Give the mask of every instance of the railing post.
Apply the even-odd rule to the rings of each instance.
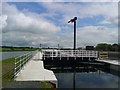
[[[14,60],[14,77],[15,79],[16,69],[16,57]]]
[[[39,55],[39,54],[37,50],[38,58],[38,60],[40,56]]]
[[[43,57],[45,61],[45,53],[43,53]]]
[[[69,60],[69,55],[67,55],[67,60]]]
[[[53,49],[52,51],[52,61],[53,59]]]
[[[74,60],[76,60],[77,54],[76,50],[75,53]]]
[[[25,59],[24,64],[26,64],[27,56],[27,54],[25,54]]]
[[[22,65],[22,59],[21,61],[22,57],[21,55],[20,57],[20,71],[21,73]]]
[[[61,59],[61,51],[59,52],[60,54],[60,61]]]
[[[88,51],[88,52],[89,62],[90,60],[90,51]]]

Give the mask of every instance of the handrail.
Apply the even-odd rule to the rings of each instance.
[[[30,52],[26,54],[19,56],[14,59],[15,63],[14,61],[14,79],[18,73],[20,73],[21,70],[24,66],[30,59],[31,58],[38,52],[36,51],[34,52]]]
[[[74,58],[79,57],[90,57],[88,58],[92,57],[97,58],[98,56],[98,51],[88,50],[42,50],[43,56],[44,57],[53,57],[51,58],[56,57],[61,57],[59,58],[64,57],[76,57]]]

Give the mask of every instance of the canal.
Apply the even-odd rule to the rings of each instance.
[[[2,58],[0,58],[0,61],[6,59],[19,56],[25,54],[29,52],[36,52],[34,51],[14,51],[12,52],[0,52],[0,55],[2,55]]]
[[[63,67],[62,65],[58,67],[52,67],[54,66],[47,67],[47,69],[52,70],[55,74],[56,77],[58,81],[58,88],[119,88],[120,84],[119,82],[120,80],[120,76],[119,76],[117,71],[109,70],[111,69],[106,68],[106,66],[101,64],[102,65],[93,65],[81,64],[81,65],[74,67],[71,66],[67,67]]]

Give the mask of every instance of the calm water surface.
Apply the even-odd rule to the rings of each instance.
[[[6,59],[18,56],[25,54],[29,52],[35,52],[33,51],[15,51],[13,52],[0,52],[0,55],[2,55],[2,58],[0,58],[0,61]]]
[[[118,88],[119,77],[109,74],[101,73],[102,74],[94,73],[75,73],[75,84],[75,88]],[[74,87],[73,84],[73,73],[55,73],[56,76],[58,80],[58,87],[61,88],[72,88]]]
[[[77,69],[77,73],[75,70],[74,72],[70,70],[70,69],[66,71],[62,70],[58,70],[57,73],[55,69],[53,70],[55,74],[58,81],[58,88],[75,88],[73,87],[78,88],[118,88],[119,86],[120,77],[116,75],[114,75],[111,73],[107,73],[102,70],[101,72],[101,70],[97,70],[89,71],[90,70],[88,67],[88,71],[86,70]],[[75,83],[74,81],[75,79]]]

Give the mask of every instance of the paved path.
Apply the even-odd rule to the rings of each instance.
[[[57,81],[57,80],[53,72],[49,70],[45,69],[44,68],[43,62],[42,59],[42,54],[43,53],[39,52],[24,66],[24,67],[19,74],[18,73],[15,79],[17,81],[52,81],[56,83]]]
[[[120,62],[117,60],[96,60],[98,61],[108,63],[115,65],[120,65]]]

